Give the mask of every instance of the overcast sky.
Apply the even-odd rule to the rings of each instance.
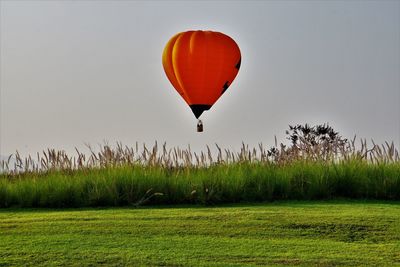
[[[194,1],[65,1],[1,1],[1,29],[0,154],[6,155],[18,150],[22,153],[34,153],[48,147],[72,150],[75,146],[84,148],[84,143],[97,144],[107,140],[111,143],[118,141],[130,146],[136,141],[150,144],[157,140],[173,146],[191,144],[195,149],[216,143],[228,148],[238,148],[242,141],[251,145],[261,142],[271,147],[275,135],[282,141],[289,124],[304,123],[317,124],[327,122],[345,137],[360,136],[380,142],[394,140],[398,146],[400,138],[400,1]],[[221,31],[230,36],[238,43],[242,54],[242,64],[238,75],[230,88],[213,107],[202,115],[205,131],[197,134],[195,117],[165,76],[161,62],[164,45],[175,34],[189,29]]]

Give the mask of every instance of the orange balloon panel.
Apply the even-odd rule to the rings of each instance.
[[[177,34],[171,38],[165,47],[162,60],[163,66],[166,74],[171,83],[191,108],[197,119],[205,110],[210,108],[226,90],[231,84],[238,72],[240,67],[241,57],[240,51],[238,46],[232,38],[220,32],[204,31],[188,31]]]

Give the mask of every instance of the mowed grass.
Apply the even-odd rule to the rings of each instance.
[[[344,201],[326,202],[307,202],[285,201],[266,204],[247,204],[212,207],[196,206],[175,206],[128,208],[82,209],[4,209],[0,210],[0,266],[27,266],[31,265],[62,266],[93,266],[97,265],[118,266],[128,265],[135,266],[145,265],[152,266],[256,266],[260,265],[337,266],[391,266],[400,265],[400,202],[348,202]]]

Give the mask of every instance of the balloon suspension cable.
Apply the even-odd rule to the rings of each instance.
[[[203,132],[203,124],[201,120],[199,118],[197,125],[197,132]]]

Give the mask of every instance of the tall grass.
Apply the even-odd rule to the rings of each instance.
[[[212,151],[209,147],[201,153],[192,152],[191,149],[169,148],[164,143],[160,148],[157,143],[149,149],[145,146],[125,147],[119,143],[114,147],[105,144],[97,153],[89,146],[89,155],[76,150],[76,156],[71,156],[64,152],[50,149],[36,155],[35,161],[32,157],[22,158],[17,152],[14,156],[15,163],[11,167],[10,160],[1,162],[3,172],[0,176],[0,207],[20,206],[25,207],[68,207],[142,205],[149,204],[207,204],[283,200],[288,199],[315,199],[354,198],[400,200],[400,162],[399,155],[393,144],[375,145],[368,148],[365,140],[361,140],[360,145],[356,145],[354,139],[344,144],[328,143],[310,146],[304,139],[298,146],[289,147],[282,144],[269,151],[261,143],[258,148],[251,148],[243,144],[239,152],[234,152],[218,147]]]

